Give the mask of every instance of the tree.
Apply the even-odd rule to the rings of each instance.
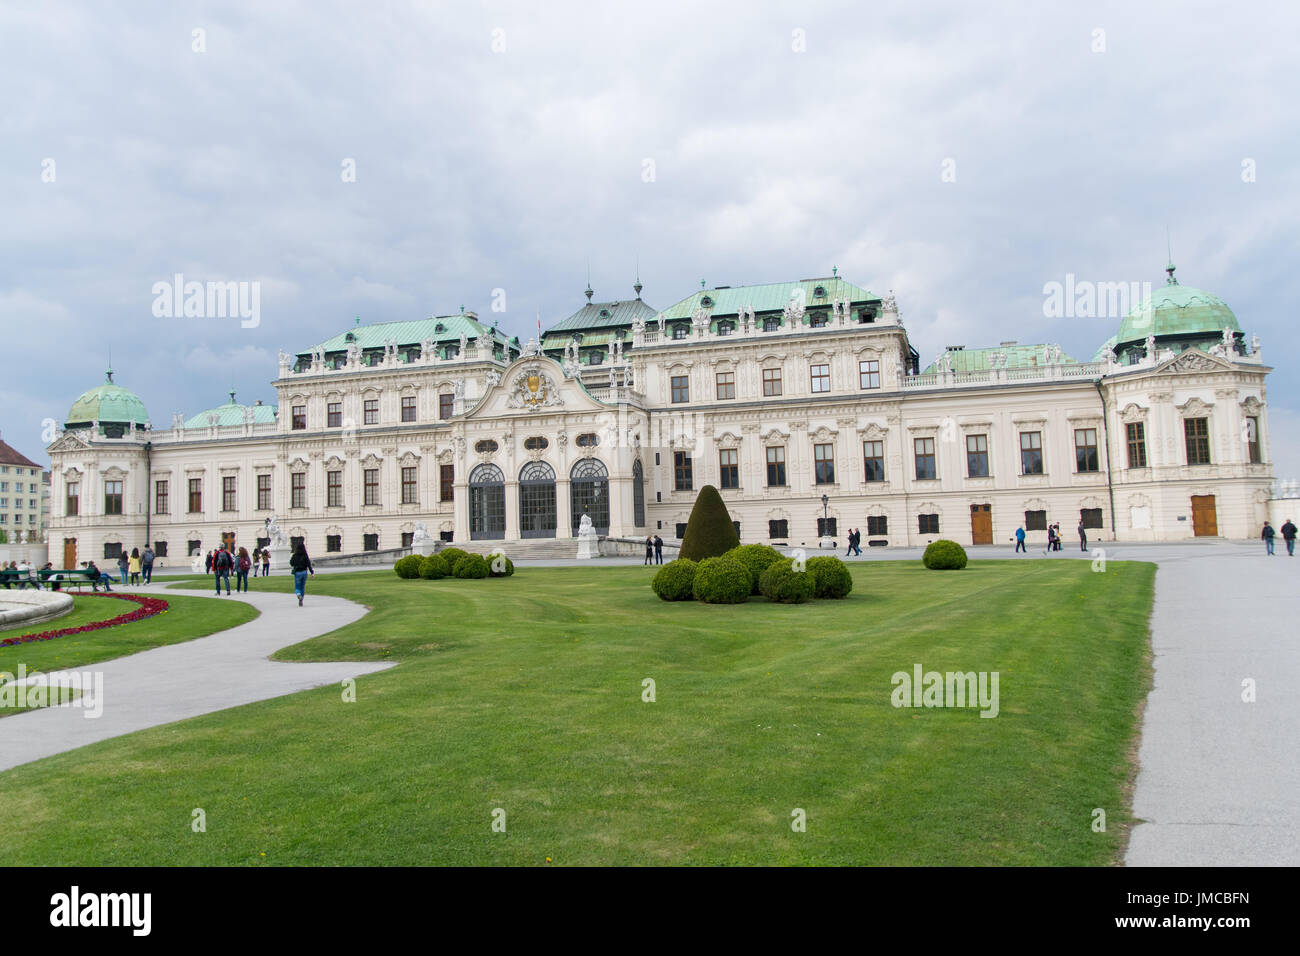
[[[716,488],[707,484],[701,490],[690,514],[680,550],[681,557],[697,561],[722,555],[731,549],[739,546],[739,539],[725,504]]]

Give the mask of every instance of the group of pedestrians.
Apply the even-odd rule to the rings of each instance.
[[[223,583],[227,597],[231,594],[231,576],[235,577],[235,592],[248,592],[248,579],[250,575],[257,576],[257,568],[262,568],[262,576],[269,576],[270,560],[270,549],[255,549],[251,555],[245,547],[234,549],[233,545],[224,545],[209,552],[205,559],[206,572],[214,576],[215,595],[221,595]],[[290,560],[290,568],[294,577],[294,590],[301,607],[305,596],[305,584],[308,574],[314,575],[314,569],[304,546],[300,541],[295,547]]]
[[[645,559],[642,565],[663,564],[663,540],[658,534],[647,537],[645,543]]]
[[[155,559],[155,554],[151,547],[146,546],[142,552],[139,548],[133,548],[129,555],[123,550],[119,555],[117,561],[119,572],[119,584],[137,586],[151,583],[152,572]]]
[[[1267,555],[1275,555],[1274,541],[1279,530],[1284,540],[1289,556],[1294,556],[1297,528],[1289,517],[1281,528],[1276,530],[1272,527],[1270,522],[1265,521],[1261,536],[1265,543]]]
[[[856,555],[861,556],[860,544],[862,535],[860,529],[856,528],[849,530],[848,537],[848,549],[845,556]]]
[[[1062,550],[1062,536],[1059,522],[1047,526],[1048,539],[1047,552]],[[1028,552],[1026,541],[1027,536],[1024,527],[1020,526],[1016,530],[1013,540],[1015,544],[1015,552]],[[1080,550],[1087,552],[1087,535],[1085,527],[1081,520],[1077,527],[1080,543]]]

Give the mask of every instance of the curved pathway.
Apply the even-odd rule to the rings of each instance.
[[[228,598],[246,601],[261,612],[255,620],[209,636],[73,669],[104,674],[102,715],[90,719],[82,707],[48,707],[0,719],[0,771],[106,739],[224,709],[331,684],[391,667],[391,662],[284,663],[267,660],[274,651],[352,623],[368,613],[365,607],[345,599],[308,594],[305,605],[299,608],[293,594],[252,592]],[[212,597],[212,592],[175,589],[177,593]]]

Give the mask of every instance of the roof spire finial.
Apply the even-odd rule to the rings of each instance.
[[[1178,283],[1174,276],[1175,268],[1172,258],[1169,228],[1167,225],[1167,265],[1165,270],[1167,274],[1167,285],[1177,285]]]
[[[108,362],[106,372],[106,379],[107,383],[112,383],[112,379],[113,371],[111,357],[111,344],[108,348]]]
[[[643,287],[640,281],[639,276],[639,255],[638,253],[636,267],[636,280],[633,287],[637,298],[639,301]]]
[[[700,281],[701,289],[704,289],[706,286],[706,282],[704,278],[703,277]]]
[[[590,264],[588,258],[586,267],[587,273],[587,284],[584,293],[589,303],[591,302],[594,293],[590,281]]]
[[[832,273],[833,277],[837,277],[838,273],[837,266],[833,265],[832,269]]]

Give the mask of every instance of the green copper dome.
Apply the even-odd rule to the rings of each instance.
[[[251,411],[252,424],[273,424],[276,420],[275,407],[259,403],[249,406],[236,403],[234,391],[230,393],[230,401],[215,408],[204,411],[192,416],[184,422],[184,429],[207,427],[211,425],[224,426],[241,425],[246,423],[246,416]]]
[[[1119,346],[1142,342],[1149,336],[1155,336],[1157,340],[1167,336],[1202,337],[1208,340],[1221,338],[1224,329],[1240,334],[1241,329],[1233,312],[1220,298],[1203,290],[1179,284],[1173,276],[1174,267],[1172,263],[1166,270],[1169,276],[1166,285],[1153,292],[1149,299],[1138,304],[1122,321],[1115,340]]]
[[[68,414],[65,424],[69,428],[86,428],[97,420],[101,425],[109,424],[125,426],[133,422],[140,427],[148,422],[148,413],[142,400],[132,392],[113,383],[111,370],[107,373],[105,382],[85,392],[75,401]]]

